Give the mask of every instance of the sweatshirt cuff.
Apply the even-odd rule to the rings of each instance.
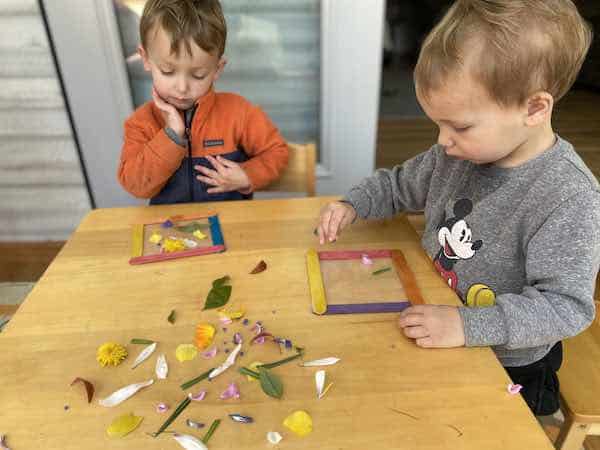
[[[465,346],[469,347],[476,346],[489,346],[502,345],[508,343],[508,335],[504,318],[502,312],[498,306],[491,306],[489,307],[459,307],[459,313],[463,322],[465,337]]]
[[[367,194],[362,190],[356,188],[350,190],[344,197],[341,201],[349,203],[357,212],[357,216],[363,219],[368,218],[370,211],[370,200]]]
[[[179,146],[184,147],[188,146],[187,145],[187,139],[183,138],[180,137],[173,129],[169,127],[165,127],[164,130],[167,135],[173,142]]]

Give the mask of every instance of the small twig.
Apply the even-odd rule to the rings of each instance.
[[[411,418],[417,421],[421,419],[417,417],[405,412],[392,408],[387,408],[390,409],[392,411],[397,413]]]
[[[458,428],[452,425],[448,424],[445,425],[455,430],[458,434],[457,438],[458,437],[461,437],[463,434]]]

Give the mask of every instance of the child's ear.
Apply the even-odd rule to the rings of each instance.
[[[140,45],[138,45],[137,50],[137,52],[142,59],[143,63],[143,66],[146,71],[150,71],[151,69],[149,63],[148,56],[144,48]]]
[[[533,93],[526,101],[526,108],[527,108],[525,120],[525,124],[528,126],[535,126],[543,123],[551,119],[554,101],[553,96],[547,92],[543,91]]]
[[[222,56],[219,61],[217,66],[217,70],[215,73],[213,80],[213,82],[217,81],[220,76],[222,73],[226,64],[227,64],[227,59],[223,56]]]

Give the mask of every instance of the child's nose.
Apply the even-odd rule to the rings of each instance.
[[[450,135],[446,130],[440,129],[438,137],[438,144],[445,147],[451,147],[455,144],[454,143]]]
[[[178,92],[182,94],[186,92],[187,92],[188,85],[187,80],[183,77],[179,77],[176,81],[176,85],[175,87]]]

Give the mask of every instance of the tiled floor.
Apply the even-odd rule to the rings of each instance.
[[[0,283],[0,330],[5,326],[7,322],[17,309],[20,304],[24,300],[35,284],[30,282],[17,282],[13,283]]]

